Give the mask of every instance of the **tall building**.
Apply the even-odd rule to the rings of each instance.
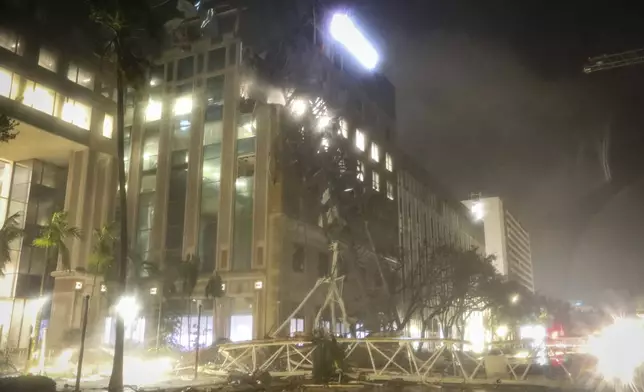
[[[422,266],[436,247],[447,245],[454,246],[464,250],[475,248],[484,251],[485,241],[483,228],[474,222],[467,208],[456,199],[451,196],[441,184],[409,156],[400,152],[397,158],[399,162],[398,173],[398,220],[401,270],[403,285],[415,286],[415,276],[422,270]],[[415,317],[410,320],[407,333],[414,337],[421,337],[422,324],[420,317]],[[426,337],[438,337],[441,331],[437,323],[432,323],[432,328]]]
[[[489,197],[469,200],[463,202],[472,212],[476,219],[481,221],[484,228],[486,254],[496,256],[494,264],[499,273],[521,284],[530,291],[534,291],[533,270],[529,235],[515,216],[504,207],[503,202],[499,197]]]
[[[26,232],[22,238],[10,244],[10,259],[4,268],[0,283],[0,349],[23,349],[27,347],[30,331],[34,327],[37,312],[42,304],[46,327],[50,306],[55,303],[51,315],[76,325],[81,314],[66,306],[55,306],[64,302],[81,302],[74,272],[60,274],[57,293],[51,296],[54,280],[50,275],[56,267],[57,252],[34,248],[31,244],[56,211],[68,210],[69,224],[85,229],[85,233],[81,238],[67,241],[72,270],[82,265],[88,259],[91,243],[91,227],[97,227],[111,218],[116,185],[114,127],[115,104],[108,64],[100,60],[84,42],[82,32],[57,29],[58,20],[47,18],[48,6],[35,6],[33,1],[5,3],[0,11],[0,113],[16,120],[18,136],[7,143],[0,143],[0,225],[9,217],[18,214],[19,225]],[[41,280],[44,274],[45,298],[39,299]],[[44,262],[47,254],[50,262]]]
[[[322,128],[332,123],[339,131],[332,138],[319,140],[309,159],[320,149],[341,148],[345,153],[341,166],[358,174],[353,176],[377,216],[370,223],[373,247],[364,238],[346,237],[340,244],[342,255],[339,268],[361,281],[344,282],[347,310],[358,323],[367,316],[360,302],[378,287],[373,259],[397,254],[396,163],[393,156],[395,110],[393,86],[383,77],[363,70],[345,49],[329,37],[325,22],[315,29],[311,23],[312,9],[298,1],[298,8],[260,0],[242,11],[221,1],[214,8],[215,19],[203,30],[201,22],[181,26],[171,35],[174,42],[155,62],[150,71],[148,88],[140,94],[129,96],[126,112],[127,207],[128,227],[133,255],[166,271],[179,271],[186,260],[198,261],[199,278],[188,302],[180,294],[163,302],[164,317],[171,315],[180,322],[176,342],[190,348],[196,339],[208,345],[217,337],[235,341],[266,337],[292,313],[320,277],[329,276],[332,258],[328,233],[322,228],[326,213],[320,200],[325,189],[309,187],[308,180],[297,174],[302,165],[291,163],[283,152],[290,145],[283,135],[315,130],[307,127],[315,120]],[[127,338],[138,343],[154,339],[162,287],[151,287],[136,294],[144,310],[126,329]],[[289,322],[284,334],[313,329],[317,311],[326,300],[326,291],[319,290]],[[107,344],[113,339],[114,320],[103,300],[99,303],[104,321],[93,326]],[[205,298],[205,287],[213,273],[222,277],[224,296],[216,300]],[[51,333],[57,337],[76,324],[64,313],[53,315]],[[56,293],[67,289],[57,281],[54,296],[54,311],[67,306],[79,310],[80,303]],[[193,328],[199,302],[202,306],[201,336],[197,337]],[[80,296],[92,283],[91,275],[82,280],[78,277]],[[102,287],[100,296],[109,297],[109,288]],[[106,197],[112,204],[115,192],[106,192]],[[322,317],[329,324],[329,314]]]
[[[449,194],[443,186],[410,157],[401,152],[399,158],[401,163],[398,172],[398,205],[401,257],[405,263],[416,264],[421,254],[434,247],[442,245],[454,245],[463,249],[477,248],[483,250],[485,245],[483,229],[478,225],[474,223],[468,209]]]

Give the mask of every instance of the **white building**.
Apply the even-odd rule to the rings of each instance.
[[[521,225],[517,219],[504,207],[502,200],[498,197],[489,197],[469,200],[463,202],[483,224],[484,228],[486,253],[497,257],[494,263],[498,272],[512,280],[519,282],[530,291],[534,291],[533,272],[529,234]]]

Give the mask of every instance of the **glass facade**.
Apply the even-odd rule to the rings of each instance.
[[[256,125],[253,115],[249,113],[238,113],[237,130],[237,143],[236,176],[234,188],[234,211],[233,234],[233,256],[231,269],[237,271],[250,270],[251,266],[254,193]]]
[[[204,122],[203,153],[201,184],[200,224],[199,235],[199,252],[202,272],[212,272],[216,266],[217,238],[218,229],[221,167],[221,146],[223,130],[223,99],[224,77],[218,76],[208,79],[205,100],[206,106]]]
[[[183,116],[177,116],[173,119],[171,151],[171,162],[168,199],[167,212],[167,218],[166,239],[165,243],[166,251],[166,262],[180,262],[182,254],[187,185],[188,173],[188,147],[192,128],[191,121],[191,113]]]
[[[136,239],[138,256],[144,260],[148,260],[150,249],[150,236],[153,224],[155,210],[156,188],[156,181],[159,147],[159,128],[158,124],[146,125],[142,146],[141,167],[141,179],[139,193],[139,202]]]

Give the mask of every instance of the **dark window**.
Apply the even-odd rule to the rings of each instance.
[[[320,252],[318,256],[318,276],[320,277],[324,277],[329,275],[330,269],[329,255],[325,252]]]
[[[233,33],[235,28],[236,20],[236,15],[232,14],[233,15],[226,15],[219,18],[218,17],[219,26],[219,30],[221,34],[224,34]]]
[[[228,66],[229,65],[233,65],[237,64],[237,58],[238,54],[237,49],[237,45],[238,44],[234,43],[229,46]]]
[[[194,73],[194,58],[195,57],[191,56],[186,58],[180,59],[177,66],[177,80],[183,80],[192,77]]]
[[[174,78],[174,62],[170,62],[167,64],[166,75],[166,81],[172,81]]]
[[[304,247],[300,245],[294,245],[293,253],[292,258],[292,265],[293,271],[298,272],[303,272],[305,264],[305,256]]]
[[[150,81],[159,81],[163,80],[164,76],[164,65],[155,65],[157,66],[153,66],[150,70]]]
[[[226,48],[220,48],[209,51],[208,56],[208,61],[207,70],[210,72],[222,69],[225,67],[226,55]]]
[[[224,98],[224,84],[225,80],[223,75],[219,75],[214,77],[208,78],[206,84],[206,90],[205,95],[208,105],[218,105],[223,104]]]
[[[197,74],[201,73],[203,71],[204,61],[204,55],[202,54],[198,54],[197,58],[196,71]]]

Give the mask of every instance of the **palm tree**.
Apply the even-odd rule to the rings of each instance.
[[[142,49],[153,45],[140,42],[142,37],[147,36],[158,39],[163,31],[162,24],[155,19],[147,2],[140,0],[123,1],[116,0],[109,2],[103,2],[101,9],[91,9],[90,19],[106,29],[110,37],[105,47],[116,68],[117,114],[116,118],[119,197],[120,218],[119,261],[116,267],[118,274],[116,282],[116,296],[126,291],[128,259],[127,212],[125,163],[124,156],[124,123],[126,83],[135,88],[144,85],[148,63],[145,58],[141,56]],[[123,390],[123,363],[125,328],[122,318],[116,318],[114,359],[108,390]]]
[[[113,249],[116,238],[114,234],[114,222],[112,222],[94,230],[94,237],[95,241],[93,246],[88,265],[88,272],[93,275],[92,296],[96,285],[97,276],[105,277],[108,272],[113,265],[114,259],[114,254]]]
[[[59,211],[53,213],[49,223],[42,228],[40,236],[34,239],[32,244],[34,247],[41,248],[45,250],[43,275],[42,273],[39,294],[39,298],[42,298],[52,256],[59,255],[63,269],[67,271],[71,270],[70,256],[69,251],[65,241],[70,238],[80,238],[81,234],[81,230],[77,227],[70,225],[68,221],[68,215],[66,211]],[[37,345],[38,333],[41,324],[42,310],[40,309],[37,314],[35,325],[35,336],[36,340],[33,344]]]
[[[11,261],[10,252],[10,247],[12,242],[22,236],[24,232],[20,227],[19,217],[21,216],[19,212],[8,217],[0,230],[0,276],[4,276],[6,265]]]
[[[53,255],[58,254],[60,257],[62,268],[67,271],[71,270],[70,256],[68,248],[65,241],[70,238],[80,238],[81,234],[81,230],[77,227],[70,225],[68,221],[68,213],[65,211],[59,211],[53,213],[49,223],[43,227],[39,237],[35,238],[32,245],[37,248],[41,248],[45,250],[45,266],[43,274],[41,278],[41,282],[39,294],[42,297],[46,280],[50,260]]]

